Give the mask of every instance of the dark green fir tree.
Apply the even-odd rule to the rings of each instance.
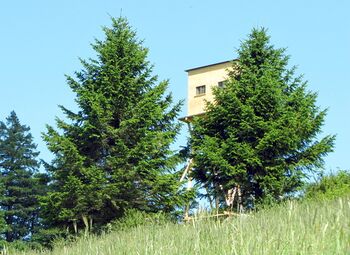
[[[0,121],[0,175],[1,193],[0,208],[1,212],[4,216],[6,227],[2,234],[5,240],[9,242],[28,239],[31,234],[33,234],[40,225],[38,211],[39,205],[38,200],[38,196],[43,190],[38,181],[36,174],[38,170],[39,164],[37,157],[39,153],[36,149],[29,127],[22,125],[14,112],[11,112],[5,123]]]
[[[0,250],[6,242],[4,233],[7,231],[7,227],[5,219],[5,215],[3,210],[0,210],[0,244]],[[3,201],[5,197],[6,194],[4,190],[3,184],[0,180],[0,201]]]
[[[207,104],[205,117],[197,118],[193,125],[193,131],[191,143],[195,165],[193,170],[193,174],[196,180],[209,190],[209,195],[216,197],[221,205],[225,207],[225,200],[234,187],[239,187],[242,192],[242,203],[246,206],[253,206],[258,201],[276,201],[297,191],[302,185],[308,175],[319,170],[323,162],[323,157],[332,151],[335,136],[319,137],[327,111],[316,106],[317,94],[307,90],[307,82],[303,81],[302,76],[295,76],[295,68],[288,68],[289,57],[285,53],[285,49],[276,49],[271,44],[265,29],[254,29],[247,39],[243,42],[238,50],[238,60],[233,62],[232,69],[228,70],[228,78],[223,89],[217,88],[214,92],[216,101]]]
[[[96,40],[92,46],[98,58],[81,61],[83,69],[75,73],[76,77],[67,77],[68,84],[76,95],[76,102],[80,110],[75,113],[61,106],[68,121],[57,119],[57,130],[48,125],[44,138],[49,148],[55,155],[54,161],[46,167],[53,177],[52,190],[42,201],[47,219],[55,226],[73,226],[75,230],[100,226],[123,215],[124,211],[129,208],[152,212],[156,211],[171,212],[182,203],[178,181],[179,175],[174,171],[179,159],[170,148],[179,131],[180,125],[176,119],[182,103],[172,104],[172,96],[166,93],[168,81],[157,82],[157,77],[152,74],[152,68],[147,59],[148,51],[137,38],[135,33],[124,18],[113,19],[111,28],[104,27],[105,40]]]

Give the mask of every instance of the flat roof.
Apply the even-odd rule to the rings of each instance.
[[[234,59],[232,60],[224,61],[216,63],[203,66],[192,68],[185,70],[185,72],[187,72],[199,69],[213,66],[222,64],[229,63],[238,59]]]

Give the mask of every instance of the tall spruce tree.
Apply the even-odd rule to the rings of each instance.
[[[293,193],[300,188],[307,175],[319,169],[322,165],[324,156],[332,150],[335,136],[319,137],[327,110],[321,110],[316,105],[317,94],[307,90],[307,82],[303,81],[302,76],[295,76],[295,67],[289,68],[288,64],[289,56],[285,55],[285,49],[275,49],[270,43],[265,29],[254,29],[247,40],[243,42],[238,50],[238,60],[233,62],[233,66],[228,72],[228,78],[223,89],[218,88],[214,90],[215,101],[207,104],[205,117],[197,118],[193,125],[193,130],[191,143],[194,162],[193,175],[197,181],[209,190],[209,195],[216,197],[223,207],[226,199],[234,187],[241,187],[243,202],[246,206],[252,206],[256,200],[260,201],[268,199],[275,201],[286,195]]]
[[[42,190],[35,176],[39,166],[38,160],[36,159],[39,153],[36,149],[29,127],[20,124],[15,112],[11,112],[5,123],[0,121],[0,177],[1,193],[0,208],[1,212],[4,216],[6,228],[1,232],[7,242],[26,239],[40,225],[38,211],[39,205],[38,200],[38,196]]]
[[[52,187],[53,191],[43,198],[42,203],[47,218],[54,225],[74,226],[75,230],[84,227],[99,226],[121,216],[126,208],[135,208],[140,210],[169,212],[182,203],[177,174],[174,169],[179,160],[170,148],[179,131],[180,125],[176,120],[182,102],[172,105],[172,95],[166,93],[168,81],[157,82],[157,77],[152,75],[152,68],[147,59],[148,51],[137,38],[135,33],[124,18],[112,19],[112,28],[104,27],[105,40],[96,40],[92,46],[97,55],[97,59],[81,60],[83,70],[76,72],[76,78],[67,76],[68,84],[76,95],[76,102],[80,110],[75,113],[61,106],[69,122],[57,118],[57,131],[49,125],[44,137],[50,151],[56,156],[51,164],[46,165],[53,178]]]
[[[6,241],[5,242],[5,237],[4,233],[7,231],[7,227],[5,219],[5,215],[3,210],[0,210],[0,249]],[[5,197],[5,194],[2,181],[0,181],[0,201],[3,201]]]

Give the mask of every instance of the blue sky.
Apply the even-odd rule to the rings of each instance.
[[[42,158],[47,161],[52,157],[41,139],[46,124],[54,124],[55,116],[62,116],[57,105],[61,104],[75,110],[74,97],[66,83],[64,75],[81,69],[78,57],[84,58],[95,57],[90,44],[96,38],[103,39],[101,27],[111,25],[110,16],[125,16],[137,32],[138,36],[150,50],[149,59],[155,66],[154,73],[159,75],[159,79],[170,79],[170,89],[176,100],[185,99],[187,80],[185,69],[227,60],[237,57],[235,51],[253,27],[268,27],[272,43],[277,47],[288,47],[287,53],[291,55],[291,65],[298,65],[298,73],[305,75],[305,79],[309,81],[309,89],[318,92],[318,106],[329,109],[323,130],[325,134],[337,134],[335,151],[325,158],[327,170],[350,169],[349,145],[350,141],[350,77],[350,2],[345,0],[329,1],[300,0],[288,1],[257,0],[247,1],[226,0],[222,1],[196,0],[157,1],[109,0],[65,0],[55,1],[39,0],[23,1],[3,1],[0,10],[0,54],[1,58],[0,69],[0,119],[4,120],[11,110],[15,110],[22,123],[30,126]],[[186,132],[184,128],[177,145],[185,143]],[[181,114],[186,115],[186,104]]]

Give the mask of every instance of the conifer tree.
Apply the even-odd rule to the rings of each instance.
[[[0,121],[0,175],[1,193],[0,208],[1,212],[4,216],[6,227],[2,233],[6,241],[11,242],[17,240],[22,240],[26,238],[40,225],[38,213],[38,196],[42,189],[40,188],[35,175],[38,170],[39,164],[37,157],[39,153],[36,149],[29,127],[20,124],[15,112],[11,112],[5,123]]]
[[[225,199],[234,187],[241,187],[243,202],[246,206],[252,206],[254,201],[269,200],[275,201],[299,189],[309,174],[320,169],[323,162],[323,157],[332,151],[335,136],[319,137],[326,114],[326,110],[322,110],[316,106],[317,93],[307,91],[307,82],[303,81],[302,76],[295,76],[295,67],[289,68],[288,63],[289,57],[285,53],[285,49],[276,49],[271,44],[265,29],[254,29],[247,40],[243,42],[238,50],[238,60],[233,62],[232,67],[228,72],[228,78],[223,89],[218,88],[214,90],[215,101],[207,104],[205,117],[198,118],[194,123],[191,143],[195,165],[193,171],[194,177],[205,187],[209,190],[209,194],[219,199],[220,204],[225,206]]]
[[[67,83],[76,95],[76,102],[80,110],[75,113],[61,106],[68,120],[57,119],[57,130],[48,125],[44,138],[50,150],[54,153],[55,157],[51,164],[46,165],[53,178],[52,190],[42,201],[46,216],[52,224],[74,226],[75,230],[82,227],[89,228],[102,225],[121,216],[126,209],[131,208],[147,211],[157,211],[170,212],[183,201],[179,191],[178,175],[174,170],[179,160],[170,148],[178,133],[180,125],[176,120],[182,102],[172,105],[172,96],[166,93],[168,81],[157,82],[157,76],[152,75],[152,67],[147,59],[148,51],[137,38],[135,33],[124,18],[112,19],[112,28],[104,27],[105,40],[96,40],[92,46],[97,55],[97,59],[81,60],[82,70],[75,73],[76,77],[67,76]]]
[[[2,247],[4,243],[6,243],[5,239],[5,235],[3,234],[7,231],[7,227],[5,219],[5,215],[3,210],[0,210],[0,243],[0,247]],[[3,201],[5,196],[5,194],[2,181],[0,181],[0,201]]]

